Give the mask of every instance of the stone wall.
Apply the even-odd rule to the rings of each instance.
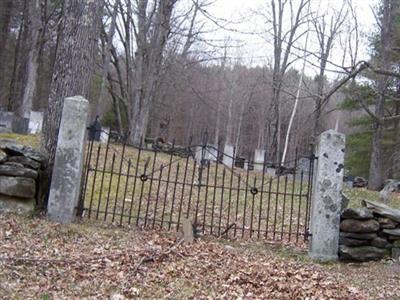
[[[400,258],[400,211],[389,207],[384,204],[366,201],[363,201],[363,207],[358,209],[350,208],[345,209],[341,215],[339,249],[339,259],[347,261],[362,261],[377,260],[386,257],[391,257],[396,260]]]
[[[19,213],[29,213],[33,212],[36,206],[42,204],[43,195],[42,191],[45,191],[45,187],[47,180],[47,175],[46,167],[47,157],[40,152],[30,147],[21,145],[9,140],[5,141],[0,141],[0,201],[0,213],[8,212]]]

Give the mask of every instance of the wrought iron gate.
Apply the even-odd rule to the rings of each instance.
[[[182,147],[167,145],[160,148],[156,145],[135,147],[128,145],[126,139],[122,142],[108,136],[106,143],[88,141],[82,182],[81,195],[77,210],[78,214],[86,218],[99,220],[120,225],[134,224],[140,227],[179,230],[183,218],[189,218],[201,233],[219,236],[293,241],[306,240],[309,234],[309,222],[312,187],[314,157],[313,153],[301,157],[297,153],[292,161],[284,164],[291,167],[276,166],[266,163],[261,165],[251,162],[245,163],[246,170],[234,165],[235,153],[230,156],[207,144],[206,138],[201,145]],[[231,165],[223,164],[227,157],[232,161]]]

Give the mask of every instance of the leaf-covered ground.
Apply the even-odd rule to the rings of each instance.
[[[116,299],[139,298],[198,299],[347,299],[394,299],[400,295],[399,282],[399,266],[395,264],[381,263],[348,265],[338,264],[318,265],[309,261],[303,252],[289,248],[251,242],[238,242],[206,238],[191,244],[181,244],[177,235],[152,231],[141,231],[130,228],[103,227],[98,224],[85,223],[63,226],[49,222],[42,218],[28,218],[0,215],[0,299],[40,299],[103,298]]]

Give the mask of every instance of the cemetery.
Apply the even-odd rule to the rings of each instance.
[[[135,0],[0,0],[0,299],[55,299],[307,299],[400,299],[400,71],[399,67],[400,1],[388,0]]]

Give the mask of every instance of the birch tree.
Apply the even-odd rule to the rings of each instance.
[[[280,107],[281,93],[286,72],[293,61],[292,52],[294,44],[304,35],[304,31],[299,33],[301,26],[307,22],[308,18],[306,13],[310,0],[299,0],[297,6],[294,1],[280,0],[271,0],[272,25],[273,41],[273,53],[274,61],[273,65],[272,86],[273,92],[270,110],[273,114],[271,124],[267,124],[270,128],[271,136],[269,136],[267,142],[270,153],[269,157],[274,159],[276,163],[280,160],[281,146],[281,116]],[[289,23],[288,27],[285,25]]]

